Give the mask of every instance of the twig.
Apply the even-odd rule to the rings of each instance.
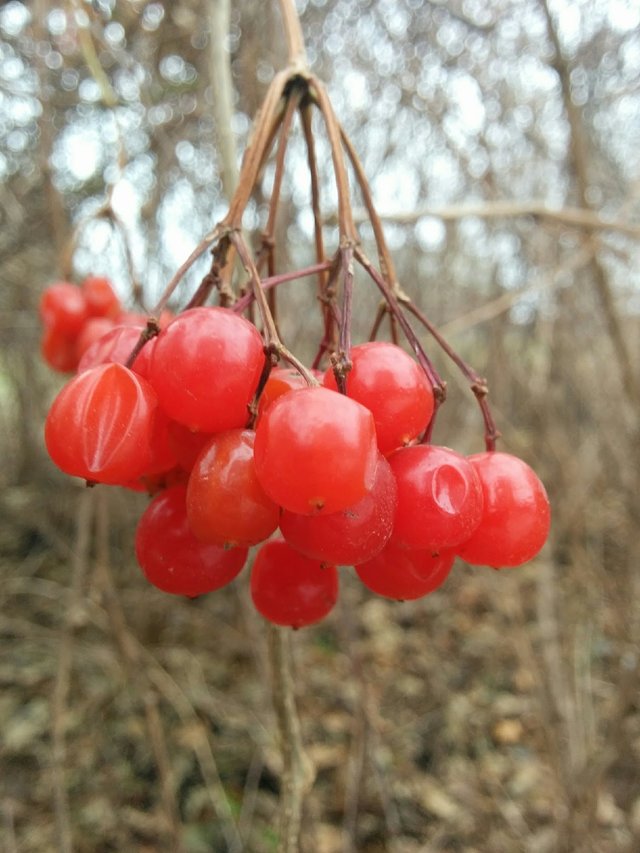
[[[454,362],[468,381],[480,408],[485,428],[485,444],[487,450],[494,450],[497,440],[500,436],[487,400],[488,390],[486,381],[454,350],[421,310],[409,299],[403,299],[403,303],[409,312],[418,319],[436,341],[449,358]]]
[[[308,267],[262,279],[261,284],[263,290],[267,291],[274,287],[287,282],[326,271],[332,266],[333,261],[325,261]],[[252,291],[239,298],[233,306],[233,310],[237,313],[242,313],[256,299]]]
[[[278,853],[298,853],[304,797],[312,786],[315,772],[303,748],[300,721],[297,712],[294,694],[290,639],[290,632],[278,627],[269,625],[267,630],[269,656],[272,674],[273,698],[283,760],[283,776],[282,785]]]
[[[589,195],[589,155],[586,132],[580,108],[572,98],[571,85],[571,70],[563,55],[557,31],[546,0],[538,0],[545,18],[548,36],[553,48],[552,64],[558,75],[561,87],[563,105],[569,125],[569,161],[574,171],[574,183],[582,209],[590,210]],[[640,408],[640,383],[617,309],[608,274],[595,251],[590,263],[596,293],[599,299],[602,313],[616,357],[621,380],[627,398],[636,408]],[[597,240],[596,234],[589,234],[588,239]]]
[[[290,352],[280,339],[275,323],[267,302],[261,280],[250,251],[246,245],[242,236],[237,230],[231,233],[230,238],[237,251],[241,262],[250,278],[253,294],[259,309],[263,325],[266,342],[265,348],[268,354],[275,354],[278,358],[282,358],[293,366],[304,378],[308,385],[312,386],[320,384],[313,375],[297,357]]]
[[[297,11],[295,5],[294,0],[280,0],[280,7],[287,43],[289,65],[295,67],[306,68],[307,64],[307,59],[303,35]]]
[[[58,848],[61,853],[72,853],[73,849],[72,831],[70,822],[65,770],[66,748],[65,737],[68,711],[67,707],[73,656],[74,633],[77,629],[82,597],[82,584],[86,571],[90,541],[91,521],[95,506],[95,494],[93,490],[83,490],[80,496],[77,513],[75,542],[73,550],[72,575],[66,611],[66,618],[59,648],[56,675],[52,699],[53,774],[54,782],[53,788]]]
[[[164,731],[157,707],[157,700],[145,676],[137,649],[127,630],[125,617],[120,604],[111,574],[109,554],[109,531],[108,494],[106,490],[98,489],[98,508],[96,534],[96,571],[102,583],[105,594],[105,603],[113,636],[119,649],[126,674],[131,684],[139,690],[144,687],[142,694],[146,722],[152,750],[160,778],[163,808],[171,838],[171,850],[177,853],[186,853],[182,838],[177,804],[175,796],[174,786]]]
[[[425,352],[418,338],[404,314],[396,296],[382,276],[367,257],[360,249],[356,247],[355,258],[368,273],[381,292],[389,309],[390,314],[396,319],[414,352],[418,361],[429,379],[434,393],[436,408],[443,402],[446,396],[446,384],[440,377],[435,367]]]
[[[307,151],[307,163],[310,176],[311,204],[314,222],[314,236],[316,260],[321,263],[325,258],[320,199],[318,168],[315,150],[315,143],[312,130],[311,106],[310,102],[305,102],[300,109],[302,127]],[[332,341],[331,322],[331,313],[328,306],[324,306],[325,338]],[[318,294],[321,299],[325,296],[326,276],[321,272],[318,277]]]
[[[543,200],[533,200],[526,201],[506,200],[436,206],[425,206],[406,212],[378,213],[381,220],[400,224],[412,224],[425,217],[430,217],[447,222],[455,222],[470,217],[482,219],[509,219],[532,217],[587,230],[614,231],[636,238],[640,238],[640,225],[617,219],[605,219],[593,210],[588,208],[565,206],[558,208],[549,207]],[[355,210],[353,219],[358,223],[369,219],[368,210]],[[325,220],[331,223],[337,219],[334,213]]]
[[[225,40],[229,31],[230,0],[209,0],[209,57],[210,81],[215,93],[212,103],[221,167],[221,176],[224,193],[227,199],[231,199],[238,182],[237,154],[231,119],[233,115],[233,91],[229,52],[225,47]]]

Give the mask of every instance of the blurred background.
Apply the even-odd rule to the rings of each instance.
[[[444,587],[422,601],[399,604],[371,596],[343,569],[340,605],[323,624],[294,635],[296,686],[305,745],[317,775],[306,803],[303,851],[345,851],[538,853],[640,850],[639,538],[640,400],[640,8],[626,0],[297,0],[310,65],[325,82],[339,118],[363,160],[403,287],[488,383],[503,449],[527,459],[545,483],[554,509],[551,540],[536,560],[521,569],[499,572],[457,564]],[[166,596],[147,585],[133,558],[133,530],[147,499],[107,488],[88,490],[54,470],[43,447],[42,426],[48,405],[64,380],[41,363],[37,304],[44,286],[60,278],[107,274],[129,307],[149,306],[200,239],[227,211],[229,145],[241,154],[266,87],[287,57],[278,3],[244,0],[12,2],[0,5],[0,833],[4,853],[275,850],[281,759],[275,736],[263,622],[251,611],[246,572],[229,588],[191,603]],[[313,260],[313,228],[303,137],[298,127],[291,142],[276,240],[282,270]],[[482,420],[466,383],[424,339],[450,389],[434,439],[465,453],[483,450]],[[284,341],[304,359],[316,352],[317,328],[301,321],[314,307],[313,284],[297,283],[282,294],[279,310]],[[317,139],[328,252],[336,240],[329,150],[319,122]],[[366,339],[379,298],[365,279],[357,281],[355,339]],[[244,218],[248,233],[264,227],[273,171],[270,163]],[[208,267],[206,258],[188,273],[171,307],[183,307]],[[362,223],[361,241],[373,257],[371,226]],[[230,63],[231,92],[219,69]]]

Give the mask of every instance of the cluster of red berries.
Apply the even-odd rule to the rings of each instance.
[[[48,414],[44,436],[51,458],[65,472],[91,482],[120,485],[156,492],[137,526],[135,549],[145,576],[162,591],[194,597],[224,586],[242,570],[250,547],[260,545],[252,564],[250,587],[255,607],[268,621],[297,628],[319,621],[330,612],[338,596],[338,566],[353,566],[363,583],[376,593],[396,599],[416,599],[442,585],[457,555],[472,563],[499,567],[520,565],[533,557],[543,545],[549,529],[549,504],[542,484],[525,462],[505,453],[487,452],[466,458],[450,449],[419,442],[434,415],[434,396],[426,375],[410,355],[392,343],[372,342],[352,347],[345,395],[338,392],[333,370],[305,377],[294,369],[272,368],[265,383],[265,348],[258,328],[229,308],[199,306],[182,312],[145,345],[127,368],[141,329],[115,328],[85,352],[76,375],[59,393]]]
[[[41,298],[39,308],[43,331],[41,342],[41,353],[44,361],[54,370],[64,373],[74,372],[80,367],[83,356],[91,346],[117,327],[136,326],[143,328],[146,324],[146,315],[124,310],[108,278],[89,275],[80,286],[63,280],[47,287]],[[134,335],[134,343],[138,339],[139,335]]]

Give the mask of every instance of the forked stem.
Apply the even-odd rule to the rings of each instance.
[[[406,309],[422,324],[446,354],[456,365],[469,382],[472,391],[475,396],[481,411],[485,428],[485,444],[487,452],[495,450],[497,440],[501,434],[496,426],[487,398],[489,392],[486,380],[479,375],[449,344],[421,310],[406,296],[402,295],[401,300]]]
[[[241,233],[237,231],[230,234],[230,238],[237,251],[241,262],[250,279],[253,295],[258,307],[262,322],[265,338],[265,349],[268,356],[274,354],[278,359],[282,358],[293,366],[303,377],[309,386],[314,386],[319,384],[317,380],[304,364],[291,353],[281,341],[272,315],[268,304],[259,274],[249,249],[246,245]]]

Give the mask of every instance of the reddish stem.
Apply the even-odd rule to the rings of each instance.
[[[402,310],[398,301],[382,276],[360,249],[355,248],[355,258],[369,274],[381,292],[393,317],[397,320],[415,354],[418,361],[428,377],[434,394],[436,409],[446,398],[446,384],[440,377],[435,367],[425,352],[420,342]]]
[[[263,291],[267,291],[283,283],[291,281],[325,271],[331,268],[333,261],[325,261],[302,269],[280,274],[270,277],[262,279],[261,283]],[[242,313],[254,302],[255,298],[254,294],[251,290],[238,299],[233,306],[232,310],[237,313]]]
[[[407,297],[403,297],[402,302],[406,309],[418,319],[446,354],[457,366],[469,382],[472,391],[480,407],[485,427],[485,446],[488,451],[495,450],[497,440],[501,434],[497,428],[487,400],[488,392],[488,387],[485,379],[480,376],[448,343],[420,309]]]

